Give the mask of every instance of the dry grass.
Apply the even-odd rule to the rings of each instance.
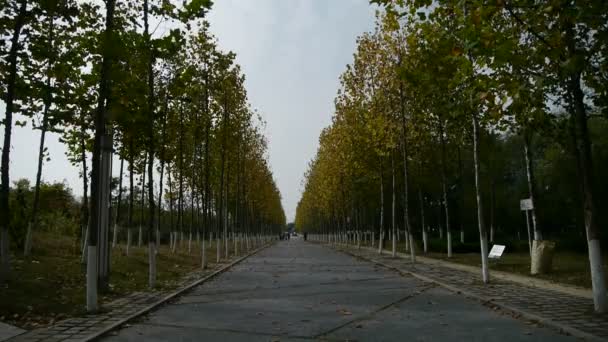
[[[550,274],[546,274],[534,276],[530,275],[530,257],[528,253],[510,253],[506,252],[499,261],[491,261],[490,269],[513,273],[526,276],[538,278],[560,283],[578,286],[586,288],[591,288],[591,281],[589,267],[589,260],[587,255],[568,252],[562,252],[554,254],[553,263],[553,269]],[[420,254],[429,257],[467,265],[481,267],[481,262],[480,255],[476,253],[457,254],[453,254],[453,257],[448,259],[446,254],[437,253]],[[608,263],[608,258],[604,257],[605,270]]]
[[[84,313],[85,293],[85,266],[81,263],[77,243],[73,238],[38,232],[35,236],[33,256],[26,258],[18,254],[12,256],[11,262],[12,270],[8,283],[0,289],[0,320],[12,324],[29,329],[48,324],[60,319]],[[125,255],[123,246],[111,250],[110,291],[101,295],[101,302],[106,302],[134,291],[147,290],[148,272],[147,247],[131,247],[129,256]],[[157,261],[157,283],[159,288],[164,289],[176,288],[179,278],[200,267],[200,246],[193,242],[192,255],[188,255],[186,244],[173,255],[167,246],[161,246]],[[206,249],[209,262],[215,261],[215,245]]]

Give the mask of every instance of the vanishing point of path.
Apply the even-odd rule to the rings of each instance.
[[[357,259],[322,246],[297,239],[279,242],[240,263],[227,272],[204,284],[108,337],[103,341],[290,341],[313,340],[347,341],[575,341],[572,337],[561,335],[550,329],[535,326],[492,310],[475,301],[415,278],[401,275],[371,263]]]

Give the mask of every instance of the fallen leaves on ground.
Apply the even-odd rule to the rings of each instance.
[[[336,311],[342,315],[349,316],[347,315],[351,315],[353,314],[349,311],[345,309],[340,309]]]

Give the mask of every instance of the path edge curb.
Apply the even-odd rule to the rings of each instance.
[[[412,271],[404,270],[398,268],[384,263],[377,260],[367,258],[356,254],[341,248],[336,248],[329,246],[330,248],[349,255],[353,257],[368,261],[397,272],[402,275],[407,274],[426,282],[434,283],[450,291],[476,300],[482,303],[490,303],[503,310],[505,310],[525,318],[536,321],[541,324],[557,330],[560,332],[564,332],[576,338],[581,338],[588,341],[607,341],[599,337],[567,325],[559,323],[553,320],[511,306],[500,301],[496,301],[487,297],[478,295],[468,291],[443,282],[417,273]]]
[[[181,295],[195,287],[223,273],[249,257],[269,247],[275,243],[273,241],[254,250],[208,275],[201,278],[167,295],[161,299],[153,303],[121,320],[117,321],[106,327],[87,336],[83,337],[80,341],[85,342],[94,341],[107,333],[116,329],[130,321],[143,315],[151,311],[173,299]]]

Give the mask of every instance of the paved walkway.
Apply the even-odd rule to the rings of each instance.
[[[200,270],[189,274],[181,280],[176,290],[170,291],[159,291],[137,292],[103,305],[101,314],[66,319],[48,327],[37,329],[23,333],[23,330],[11,335],[16,337],[3,339],[0,333],[0,341],[20,342],[24,341],[61,341],[65,342],[88,341],[121,324],[127,319],[149,310],[153,306],[161,305],[169,297],[173,297],[178,293],[226,269],[230,268],[233,263],[240,261],[243,257],[232,256],[228,259],[224,259],[219,263],[210,263],[206,270]],[[0,325],[0,331],[4,328]]]
[[[247,259],[211,281],[204,283],[171,303],[166,305],[137,322],[105,337],[103,341],[298,341],[302,340],[351,341],[506,341],[572,341],[576,339],[501,313],[472,300],[411,276],[403,276],[373,263],[364,261],[317,244],[293,240],[280,242]]]
[[[488,299],[488,306],[499,306],[509,308],[526,314],[531,317],[535,316],[540,321],[563,328],[579,330],[573,332],[592,337],[596,337],[600,339],[608,339],[608,315],[598,315],[593,312],[593,303],[591,299],[562,292],[547,288],[533,287],[506,280],[493,278],[490,285],[484,285],[481,279],[480,272],[473,273],[444,266],[437,262],[412,264],[409,260],[409,255],[405,258],[393,258],[388,251],[381,255],[377,254],[377,249],[362,248],[358,249],[352,245],[347,248],[341,247],[339,249],[368,260],[385,265],[403,272],[422,276],[479,298]]]
[[[0,341],[5,341],[12,337],[17,336],[25,332],[23,329],[0,322]]]

